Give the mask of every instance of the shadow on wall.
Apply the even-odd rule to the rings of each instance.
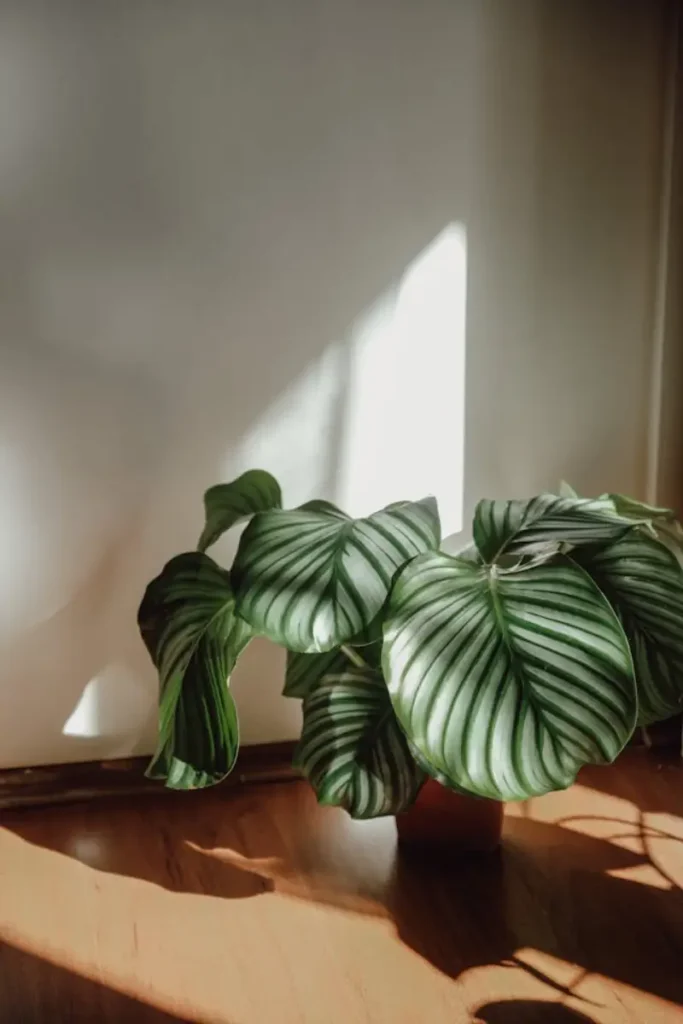
[[[69,603],[49,617],[6,643],[0,654],[3,664],[2,678],[6,736],[2,750],[3,760],[12,763],[40,764],[47,756],[56,761],[87,760],[128,754],[138,741],[137,728],[122,718],[120,707],[122,697],[143,716],[146,709],[129,680],[120,676],[137,660],[141,668],[144,663],[128,639],[129,629],[121,607],[112,596],[112,582],[119,576],[117,571],[131,537],[124,533],[111,541],[109,549]],[[93,685],[99,684],[95,707],[88,707],[87,696]],[[127,664],[122,660],[127,652],[130,660]],[[75,705],[81,710],[76,718]]]
[[[314,495],[335,497],[350,405],[351,356],[363,315],[393,290],[412,261],[451,223],[466,225],[469,254],[465,519],[479,494],[532,493],[564,475],[585,490],[639,490],[647,265],[656,128],[656,21],[648,5],[575,3],[558,14],[553,0],[520,3],[396,2],[273,0],[241,8],[198,0],[122,0],[114,5],[5,0],[0,11],[0,265],[0,544],[0,642],[12,656],[0,669],[0,763],[7,766],[149,749],[154,733],[156,684],[135,631],[135,611],[146,582],[172,553],[193,546],[200,528],[202,489],[257,462],[279,475],[292,505]],[[298,710],[275,695],[282,655],[264,643],[249,649],[235,681],[246,743],[289,738],[296,732]],[[103,740],[61,735],[87,718]],[[418,423],[412,390],[403,382],[408,420]],[[81,689],[93,680],[92,692],[71,720]],[[459,468],[447,461],[443,487]],[[33,725],[24,704],[41,706]],[[362,491],[362,476],[343,485]]]
[[[465,127],[470,20],[467,10],[435,3],[433,20],[404,2],[387,11],[339,3],[322,12],[303,1],[287,12],[274,0],[241,15],[218,5],[128,1],[98,11],[84,0],[58,10],[46,0],[27,6],[11,0],[1,10],[0,203],[3,219],[0,258],[12,271],[0,284],[2,398],[9,393],[35,418],[3,419],[7,450],[37,494],[21,523],[9,521],[27,483],[5,477],[6,525],[0,547],[11,571],[3,575],[7,597],[24,586],[27,598],[0,626],[11,659],[3,661],[0,751],[6,765],[128,752],[151,741],[156,687],[135,633],[135,610],[146,581],[171,554],[194,545],[200,524],[202,490],[238,472],[255,456],[281,476],[290,502],[334,491],[344,403],[343,373],[335,375],[325,403],[314,400],[321,373],[336,358],[359,315],[400,278],[406,266],[458,214],[467,172],[452,123]],[[259,644],[249,652],[243,671],[243,734],[246,741],[293,735],[298,710],[264,698],[263,686],[281,669],[280,653]],[[60,734],[93,717],[104,721],[108,699],[118,721],[107,716],[102,740]],[[59,485],[59,501],[53,502],[40,472],[49,464]],[[82,690],[91,680],[100,693],[71,716]],[[312,375],[303,407],[295,383]],[[41,706],[32,724],[24,715],[25,701]],[[286,404],[276,427],[266,410]],[[89,457],[68,457],[76,440]],[[48,534],[34,559],[30,544]],[[34,598],[42,584],[52,601]]]

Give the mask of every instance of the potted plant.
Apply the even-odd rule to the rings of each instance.
[[[473,544],[454,556],[440,550],[440,525],[435,499],[395,503],[366,518],[353,519],[327,501],[313,501],[286,511],[276,479],[255,469],[205,493],[206,522],[196,551],[179,555],[149,584],[139,611],[139,628],[160,676],[159,737],[147,774],[181,790],[219,783],[233,768],[239,744],[238,718],[228,682],[238,657],[253,636],[265,636],[289,650],[284,694],[303,700],[303,727],[294,762],[311,783],[321,803],[342,806],[357,819],[395,814],[405,840],[441,838],[465,847],[490,848],[499,839],[502,802],[523,799],[569,786],[583,764],[612,762],[637,726],[666,718],[683,708],[683,577],[678,526],[671,512],[615,495],[583,500],[569,489],[524,500],[479,502],[473,518]],[[227,529],[248,519],[231,570],[222,568],[205,552]]]

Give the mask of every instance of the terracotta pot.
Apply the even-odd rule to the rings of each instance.
[[[421,789],[416,801],[409,810],[396,816],[399,843],[406,848],[426,848],[446,850],[456,852],[490,852],[497,848],[501,839],[503,816],[503,804],[495,801],[476,798],[460,794],[443,786],[434,780],[428,779]]]

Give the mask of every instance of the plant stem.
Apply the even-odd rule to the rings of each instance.
[[[353,648],[347,645],[341,645],[341,650],[352,664],[357,668],[362,669],[366,669],[369,667],[360,654]]]

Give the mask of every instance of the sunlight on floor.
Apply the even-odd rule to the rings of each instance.
[[[578,1015],[577,1022],[585,1020],[601,1024],[620,1024],[625,1020],[638,1019],[653,1024],[658,1021],[670,1021],[673,1003],[652,994],[643,992],[622,982],[615,984],[614,980],[585,969],[580,965],[558,957],[548,952],[530,947],[523,947],[515,952],[514,961],[507,965],[516,969],[517,986],[528,986],[527,997],[552,999],[552,1004],[573,1009]],[[641,1019],[627,1017],[619,993],[627,997],[630,1008],[637,1007],[643,1015]],[[567,1012],[567,1024],[575,1019]],[[490,985],[493,980],[490,973],[486,980]],[[548,1013],[549,1022],[555,1019],[552,1013]],[[564,1022],[565,1018],[558,1016],[557,1023]],[[556,990],[554,999],[551,992],[554,986]],[[536,1014],[538,1009],[529,1004]],[[525,976],[523,982],[519,975]]]
[[[598,868],[604,875],[650,888],[669,891],[683,887],[683,865],[680,860],[683,838],[683,820],[678,815],[659,810],[643,811],[629,799],[576,783],[568,790],[524,803],[508,805],[506,809],[507,831],[513,839],[518,835],[526,840],[553,845],[558,867],[566,860],[575,865],[585,860],[586,867]],[[586,806],[590,806],[590,814],[585,813]]]
[[[54,981],[36,959],[65,968],[75,977],[61,991],[78,994],[77,976],[96,979],[101,989],[89,995],[99,1009],[111,1006],[110,989],[178,1014],[181,1019],[250,1024],[266,1020],[343,1022],[368,1019],[386,1024],[424,1019],[451,1024],[543,1019],[543,1008],[565,1007],[558,1021],[618,1024],[625,1019],[669,1024],[680,1017],[680,948],[681,894],[623,872],[644,870],[653,852],[634,840],[641,825],[659,844],[652,869],[680,875],[683,824],[678,771],[651,771],[632,754],[623,766],[586,772],[584,784],[510,808],[502,857],[486,862],[427,866],[397,857],[393,822],[353,822],[341,812],[319,806],[304,785],[245,787],[230,794],[210,793],[186,805],[159,800],[46,809],[39,814],[6,814],[0,832],[0,855],[5,881],[0,919],[0,954],[16,947],[34,959],[16,959],[42,1000],[49,999]]]

